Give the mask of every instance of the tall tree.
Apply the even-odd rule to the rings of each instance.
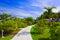
[[[24,19],[27,21],[28,25],[30,25],[34,23],[34,19],[32,17],[28,17]]]
[[[44,12],[45,18],[50,18],[53,12],[52,11],[53,8],[56,8],[54,7],[45,7],[46,11]]]
[[[0,14],[0,20],[4,21],[5,19],[5,21],[9,19],[9,18],[12,16],[6,13],[2,13],[4,14]]]
[[[41,16],[37,18],[37,20],[42,19],[48,19],[57,17],[55,12],[54,14],[52,11],[53,8],[56,8],[54,7],[46,7],[44,8],[46,11],[45,10]]]
[[[10,17],[10,15],[5,13],[1,14],[0,15],[0,19],[2,22],[7,21]],[[2,33],[2,39],[4,36],[3,37],[4,28],[2,25],[2,31],[1,29]]]

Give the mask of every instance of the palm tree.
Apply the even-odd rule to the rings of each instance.
[[[46,19],[50,19],[52,17],[54,17],[50,15],[53,15],[52,12],[53,14],[52,9],[56,7],[45,7],[44,9],[47,11],[44,11],[42,15],[35,20]]]
[[[43,9],[47,9],[46,10],[44,13],[44,14],[49,20],[49,17],[50,19],[52,12],[53,14],[52,9],[56,7],[46,7]]]

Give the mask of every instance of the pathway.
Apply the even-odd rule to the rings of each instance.
[[[30,30],[32,27],[33,26],[29,26],[25,28],[24,28],[16,34],[14,38],[11,40],[32,40],[31,33],[30,35]]]

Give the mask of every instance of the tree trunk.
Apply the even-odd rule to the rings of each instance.
[[[2,38],[4,38],[3,34],[4,30],[2,30]]]

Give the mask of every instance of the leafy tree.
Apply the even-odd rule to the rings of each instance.
[[[24,28],[27,27],[27,24],[26,24],[22,22],[20,24],[20,28]]]
[[[34,24],[34,19],[32,17],[29,17],[25,18],[25,19],[28,25]]]
[[[0,14],[0,20],[4,21],[10,19],[11,15],[4,13],[2,14]]]
[[[7,21],[4,21],[3,24],[2,30],[3,28],[3,30],[8,32],[13,31],[17,29],[18,29],[17,23],[15,21],[11,20]],[[11,22],[12,22],[12,23],[11,24]]]
[[[0,32],[1,32],[3,24],[4,23],[0,22]]]
[[[58,12],[58,18],[60,18],[60,12]]]
[[[1,14],[0,15],[0,20],[3,22],[8,20],[9,18],[10,20],[10,15],[9,15],[5,13]],[[2,25],[2,31],[1,29],[2,33],[2,37],[3,39],[3,34],[4,28],[3,30],[4,27]]]
[[[20,18],[15,17],[11,19],[17,23],[18,27],[20,27],[21,22],[22,22]]]
[[[53,8],[56,8],[54,7],[45,7],[46,11],[44,12],[43,13],[40,17],[36,18],[40,20],[41,19],[45,19],[56,18],[58,17],[58,14],[53,12],[52,11]]]
[[[42,20],[38,20],[36,26],[35,24],[35,29],[39,35],[40,34],[43,33],[43,32],[46,26],[47,27],[48,27],[48,23],[50,23],[44,19],[40,19]]]

